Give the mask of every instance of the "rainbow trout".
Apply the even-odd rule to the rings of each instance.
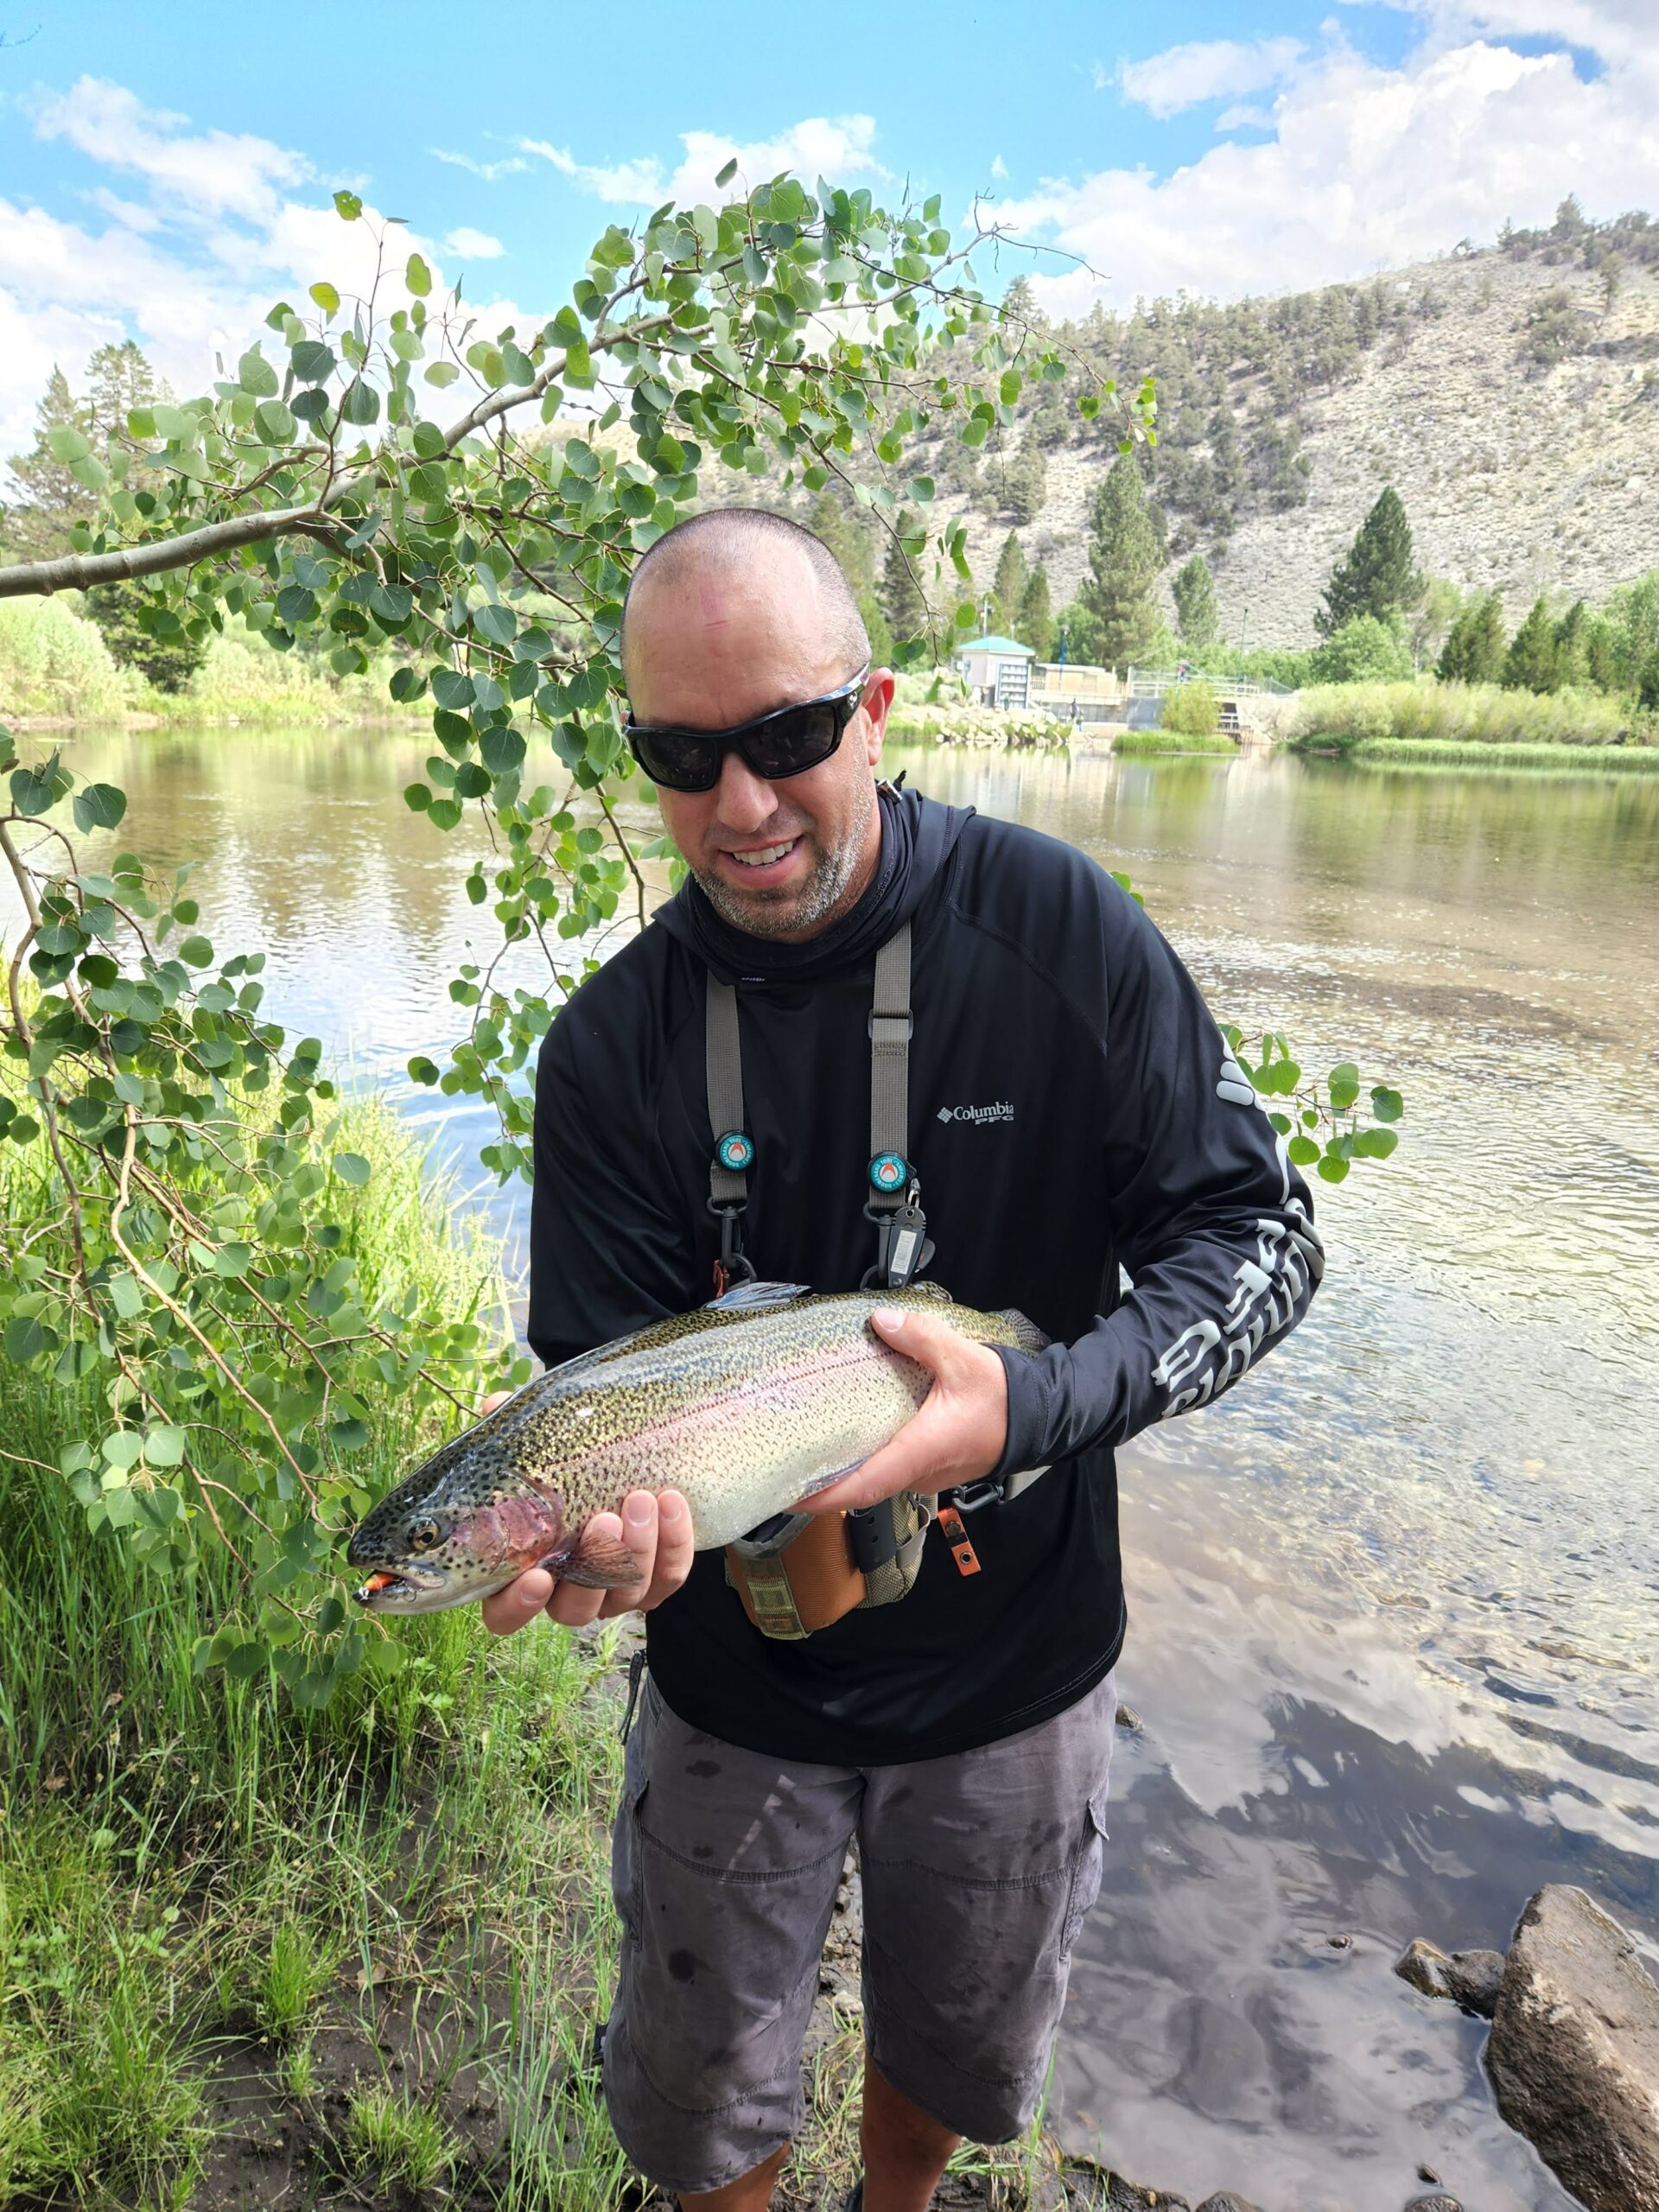
[[[393,1489],[367,1516],[349,1541],[348,1563],[366,1574],[355,1596],[378,1612],[428,1612],[486,1596],[537,1564],[568,1583],[618,1588],[639,1580],[638,1565],[624,1544],[588,1532],[594,1514],[619,1511],[629,1491],[678,1489],[690,1503],[696,1548],[719,1548],[864,1462],[912,1416],[929,1390],[929,1370],[887,1347],[868,1325],[870,1313],[886,1305],[930,1312],[977,1342],[1036,1351],[1048,1340],[1023,1315],[962,1307],[936,1285],[820,1296],[796,1285],[748,1284],[709,1306],[660,1321],[543,1373],[492,1414],[441,1448]]]

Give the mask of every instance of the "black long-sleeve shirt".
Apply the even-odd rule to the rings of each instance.
[[[803,957],[725,929],[690,891],[583,986],[547,1035],[537,1072],[530,1339],[553,1363],[710,1295],[719,1227],[706,1208],[712,1142],[703,1066],[707,960],[737,982],[747,1128],[757,1146],[744,1235],[761,1276],[850,1290],[873,1262],[874,1230],[861,1211],[869,1158],[869,1014],[875,946],[907,912],[913,926],[909,1145],[937,1250],[930,1274],[967,1304],[1022,1309],[1055,1339],[1038,1357],[1009,1352],[1007,1471],[1050,1463],[1045,1479],[970,1523],[982,1572],[963,1579],[941,1541],[929,1539],[916,1588],[897,1605],[855,1612],[799,1643],[769,1641],[751,1626],[715,1552],[699,1554],[688,1585],[648,1618],[651,1669],[670,1706],[691,1724],[768,1755],[861,1764],[942,1755],[1034,1726],[1086,1693],[1115,1662],[1124,1634],[1113,1448],[1150,1423],[1216,1397],[1302,1317],[1322,1265],[1306,1194],[1181,963],[1133,899],[1084,855],[1033,831],[906,796],[884,798],[884,865],[859,911]]]

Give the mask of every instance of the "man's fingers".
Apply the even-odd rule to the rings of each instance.
[[[953,1325],[930,1314],[890,1307],[877,1308],[871,1315],[871,1324],[886,1344],[928,1368],[938,1378],[947,1382],[963,1366],[963,1356],[974,1349]]]
[[[554,1589],[553,1577],[546,1570],[535,1567],[482,1601],[480,1611],[486,1630],[497,1636],[510,1635],[522,1629],[545,1607]]]
[[[600,1616],[610,1592],[603,1588],[592,1588],[561,1580],[555,1588],[546,1610],[550,1618],[570,1628],[587,1625]],[[624,1539],[623,1522],[616,1513],[594,1514],[587,1523],[584,1534],[613,1544]]]
[[[516,1394],[509,1389],[501,1389],[488,1394],[482,1402],[480,1408],[480,1418],[486,1417],[509,1401]]]
[[[654,1606],[681,1586],[688,1577],[695,1557],[694,1532],[690,1508],[683,1495],[672,1490],[663,1492],[658,1499],[658,1530],[655,1568],[645,1606]]]
[[[636,1490],[624,1499],[620,1523],[623,1541],[639,1569],[638,1580],[605,1592],[598,1617],[607,1618],[643,1607],[651,1589],[658,1543],[658,1502],[652,1493]]]

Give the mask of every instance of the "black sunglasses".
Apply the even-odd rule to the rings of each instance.
[[[754,774],[767,780],[785,779],[816,766],[833,754],[860,705],[871,666],[868,662],[849,683],[819,697],[784,707],[747,722],[727,729],[713,731],[635,723],[631,715],[625,729],[635,760],[653,783],[681,792],[710,791],[719,781],[726,753],[734,748]]]

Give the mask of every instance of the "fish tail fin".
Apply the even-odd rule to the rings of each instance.
[[[1025,1352],[1036,1353],[1048,1347],[1052,1338],[1017,1308],[1001,1309],[995,1318],[1004,1323],[1012,1333],[1016,1347]]]

